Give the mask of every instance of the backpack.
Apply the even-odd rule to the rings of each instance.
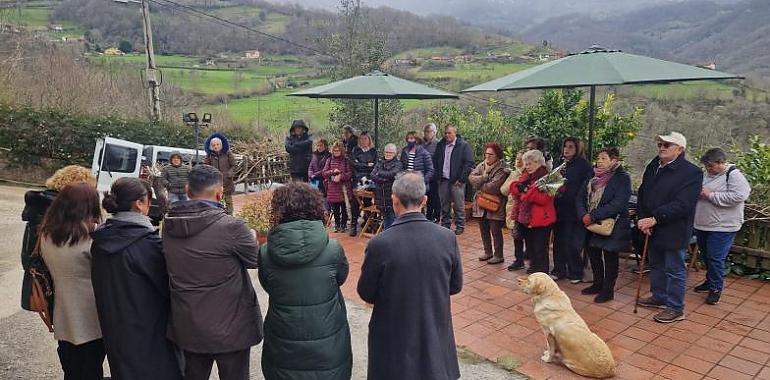
[[[726,183],[730,184],[729,183],[730,173],[735,170],[737,170],[737,168],[736,166],[732,166],[727,170],[726,177]]]

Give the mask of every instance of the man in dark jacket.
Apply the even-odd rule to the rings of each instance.
[[[420,211],[426,202],[424,179],[420,173],[406,172],[398,175],[392,187],[393,206],[398,218],[392,226],[371,240],[367,247],[357,290],[363,300],[374,305],[369,328],[368,353],[368,380],[420,380],[424,379],[441,380],[454,380],[460,378],[452,322],[450,296],[461,292],[463,279],[460,255],[456,237],[446,230],[428,221]],[[432,244],[419,244],[428,240]]]
[[[685,159],[686,139],[681,133],[673,132],[667,135],[657,136],[659,155],[647,165],[638,194],[639,229],[649,237],[649,259],[651,296],[638,300],[641,306],[666,309],[654,316],[655,321],[663,323],[674,322],[684,319],[684,301],[686,282],[685,252],[693,233],[693,222],[696,204],[701,191],[703,174],[699,168]]]
[[[473,151],[471,146],[457,135],[457,128],[450,124],[446,128],[444,138],[438,143],[433,157],[434,163],[435,176],[438,180],[439,197],[441,202],[441,224],[447,228],[451,228],[451,211],[454,210],[456,234],[460,235],[464,232],[465,218],[465,211],[464,207],[466,183],[470,174],[474,167]]]
[[[223,180],[220,172],[209,165],[198,165],[191,171],[188,186],[189,201],[175,202],[165,219],[163,230],[163,246],[170,282],[171,316],[168,335],[171,340],[184,350],[186,363],[185,380],[208,379],[214,361],[216,361],[221,379],[248,379],[250,347],[260,343],[263,337],[261,312],[247,268],[257,268],[258,248],[254,231],[249,229],[243,221],[226,214],[219,203],[223,195]]]
[[[294,120],[290,129],[289,134],[286,138],[285,144],[285,148],[289,155],[289,162],[290,174],[292,179],[307,182],[308,169],[312,156],[312,137],[308,132],[309,130],[304,121],[300,120]]]

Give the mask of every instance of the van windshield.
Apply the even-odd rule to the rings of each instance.
[[[138,158],[138,151],[135,149],[127,147],[114,145],[107,145],[102,167],[102,171],[122,173],[133,173],[136,167],[136,163]]]

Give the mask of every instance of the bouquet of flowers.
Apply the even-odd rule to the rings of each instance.
[[[546,193],[552,197],[556,197],[559,193],[559,189],[566,183],[566,180],[561,173],[566,164],[566,162],[554,169],[546,175],[542,177],[535,182],[535,186],[542,192]]]

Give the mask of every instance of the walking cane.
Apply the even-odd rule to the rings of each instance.
[[[641,261],[639,265],[639,277],[634,306],[633,313],[635,314],[637,313],[638,303],[640,298],[640,294],[643,280],[644,266],[647,257],[649,240],[650,235],[645,235],[645,239],[644,244]]]

